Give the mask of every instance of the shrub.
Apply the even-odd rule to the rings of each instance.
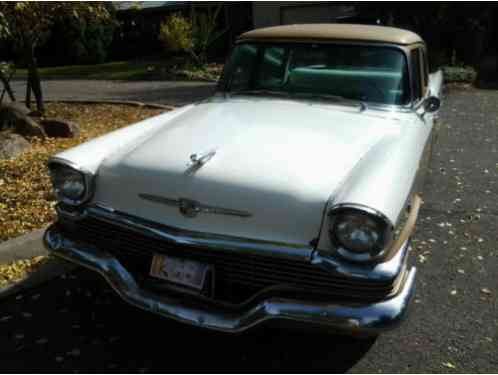
[[[460,67],[456,66],[444,66],[443,69],[445,82],[450,83],[467,83],[471,84],[475,83],[477,77],[477,73],[475,69],[471,67],[465,66]]]
[[[193,40],[192,23],[187,19],[178,14],[173,14],[166,19],[160,26],[159,40],[162,42],[166,50],[173,52],[185,52],[190,53],[193,48]]]
[[[221,4],[210,6],[199,12],[195,11],[195,7],[192,13],[192,17],[188,19],[178,14],[171,15],[161,24],[159,38],[166,49],[172,52],[183,52],[188,54],[194,63],[198,66],[205,66],[207,62],[207,54],[208,50],[221,36],[225,34],[226,29],[221,31],[217,30],[217,20],[222,8]]]

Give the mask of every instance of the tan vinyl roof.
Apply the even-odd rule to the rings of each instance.
[[[402,45],[409,45],[417,43],[423,43],[421,37],[414,33],[406,30],[395,28],[380,26],[345,24],[304,24],[300,25],[294,25],[280,26],[258,29],[247,32],[240,36],[239,40],[338,40],[360,41],[390,43]]]

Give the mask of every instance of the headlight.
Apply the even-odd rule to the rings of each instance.
[[[57,198],[65,203],[73,205],[79,205],[85,197],[87,190],[87,182],[84,174],[68,166],[60,164],[51,164],[49,167],[53,185]]]
[[[340,255],[354,261],[368,261],[374,259],[381,254],[390,241],[391,237],[392,228],[388,220],[378,215],[357,209],[349,208],[345,208],[331,213],[331,222],[330,233],[331,239]]]

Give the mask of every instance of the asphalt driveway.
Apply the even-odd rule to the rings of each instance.
[[[263,328],[243,335],[231,336],[199,330],[165,320],[126,305],[98,278],[86,271],[77,271],[22,295],[16,295],[0,302],[0,368],[5,371],[46,369],[54,371],[80,372],[93,370],[142,372],[195,371],[315,371],[364,373],[433,372],[483,373],[498,372],[498,91],[477,91],[453,92],[445,101],[439,141],[431,162],[432,170],[425,189],[424,204],[414,242],[412,258],[419,270],[416,295],[409,320],[398,330],[382,336],[375,341],[358,341],[338,336],[310,335]]]
[[[180,106],[201,100],[211,96],[215,88],[215,83],[205,82],[173,81],[116,81],[73,79],[46,79],[42,81],[42,86],[45,99],[50,100],[72,99],[83,100],[125,100],[164,104]],[[18,100],[24,99],[26,88],[26,80],[12,80],[12,87],[16,95]]]

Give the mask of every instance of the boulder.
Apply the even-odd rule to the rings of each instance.
[[[14,102],[7,105],[3,105],[0,108],[0,130],[7,129],[12,129],[14,132],[24,136],[34,136],[42,138],[46,137],[44,129],[28,115],[32,112],[22,105]]]
[[[27,107],[22,103],[18,102],[11,102],[9,103],[1,106],[4,108],[10,109],[11,111],[15,111],[25,116],[29,116],[32,114],[32,110]]]
[[[8,132],[0,132],[0,159],[10,159],[15,158],[31,148],[31,144],[23,137],[17,134],[12,133]]]
[[[79,136],[80,132],[79,126],[73,122],[63,120],[51,119],[44,119],[39,122],[41,126],[48,137],[63,138],[74,138]]]

